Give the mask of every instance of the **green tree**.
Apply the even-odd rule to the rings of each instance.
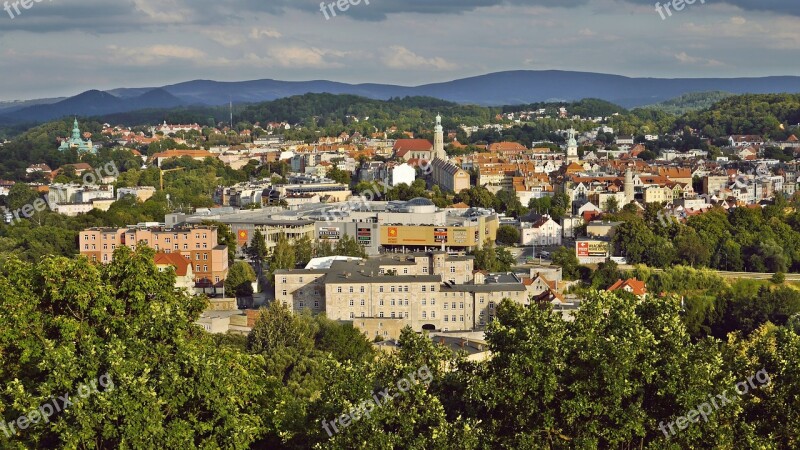
[[[579,261],[575,252],[573,249],[565,247],[561,247],[552,253],[552,263],[562,268],[562,276],[567,280],[576,280],[581,277]]]
[[[497,235],[497,242],[504,245],[513,246],[519,244],[521,238],[520,231],[516,227],[508,225],[503,225],[498,228]]]
[[[207,301],[174,289],[174,273],[158,271],[153,262],[154,250],[141,246],[135,253],[122,246],[108,265],[93,265],[85,259],[45,258],[35,265],[9,260],[0,271],[0,284],[7,288],[0,302],[0,351],[3,363],[0,367],[0,378],[8,383],[0,396],[3,422],[12,421],[67,393],[76,406],[58,411],[46,421],[9,437],[0,432],[0,445],[4,448],[186,448],[187,442],[205,448],[248,447],[262,432],[263,424],[252,404],[263,390],[259,387],[265,378],[262,359],[217,346],[194,325]],[[98,392],[91,392],[88,398],[78,397],[79,387],[94,382]]]
[[[295,252],[285,235],[280,234],[276,245],[273,249],[268,261],[268,273],[267,277],[270,282],[274,280],[274,274],[276,270],[287,269],[294,269],[296,266]]]
[[[345,234],[336,244],[334,254],[337,255],[354,257],[363,258],[367,257],[365,249],[351,236]]]
[[[295,254],[295,258],[297,265],[301,266],[305,266],[313,257],[313,243],[310,237],[306,235],[296,239],[294,246]]]
[[[228,275],[225,281],[225,288],[230,292],[234,292],[237,297],[244,297],[252,295],[254,292],[252,285],[257,279],[256,273],[248,262],[238,261],[231,266],[229,270]]]

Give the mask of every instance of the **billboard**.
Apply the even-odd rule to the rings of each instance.
[[[472,227],[465,228],[459,227],[416,226],[385,226],[380,228],[380,237],[381,245],[395,245],[418,246],[440,247],[443,245],[469,247],[474,246],[479,241],[476,236],[481,236],[477,230],[473,231]]]
[[[610,256],[610,243],[603,241],[578,241],[576,244],[576,253],[578,258],[600,258],[604,260]]]
[[[339,240],[341,236],[340,228],[336,227],[324,227],[319,229],[318,235],[320,240]]]
[[[357,230],[357,240],[359,244],[366,247],[370,246],[372,242],[372,232],[371,228],[366,228],[358,227]]]
[[[434,239],[436,243],[445,243],[447,242],[448,232],[447,228],[435,228],[434,231]]]

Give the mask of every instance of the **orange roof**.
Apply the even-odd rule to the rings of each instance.
[[[455,209],[468,209],[469,207],[469,205],[465,203],[461,202],[450,206],[450,208]]]
[[[625,281],[620,279],[613,285],[607,289],[608,292],[612,292],[621,289],[628,291],[629,290],[624,288],[630,288],[629,292],[633,293],[635,295],[639,296],[647,294],[646,284],[642,281],[640,281],[635,278],[631,278]]]
[[[159,253],[155,255],[154,260],[156,266],[170,266],[175,267],[176,275],[181,276],[186,276],[190,267],[190,263],[185,257],[178,253]]]

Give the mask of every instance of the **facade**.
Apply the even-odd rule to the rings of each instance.
[[[416,331],[469,331],[482,328],[494,318],[495,308],[506,297],[522,304],[529,304],[527,290],[520,278],[513,274],[486,274],[473,271],[473,258],[461,256],[449,256],[442,252],[413,254],[362,261],[334,261],[328,270],[280,270],[275,273],[276,287],[276,300],[298,312],[308,309],[315,313],[325,313],[330,319],[351,322],[369,337],[380,336],[387,339],[397,338],[404,327],[409,326]]]
[[[534,223],[523,223],[521,230],[521,244],[525,246],[529,246],[536,245],[541,246],[562,245],[562,231],[563,227],[556,222],[549,216],[546,215]]]
[[[155,224],[141,224],[124,228],[93,228],[82,231],[79,236],[79,252],[91,261],[107,264],[113,260],[113,253],[119,246],[126,246],[134,250],[141,243],[166,254],[178,253],[191,262],[196,287],[221,288],[228,271],[228,248],[217,243],[217,228],[205,226],[168,228]]]
[[[438,158],[431,163],[432,172],[432,176],[434,184],[439,186],[442,191],[458,193],[471,187],[470,176],[468,172],[449,162]]]

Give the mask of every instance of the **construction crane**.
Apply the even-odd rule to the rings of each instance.
[[[177,168],[164,170],[159,168],[160,172],[160,190],[163,191],[164,189],[164,182],[163,173],[178,171],[186,169],[184,167],[181,167]]]

